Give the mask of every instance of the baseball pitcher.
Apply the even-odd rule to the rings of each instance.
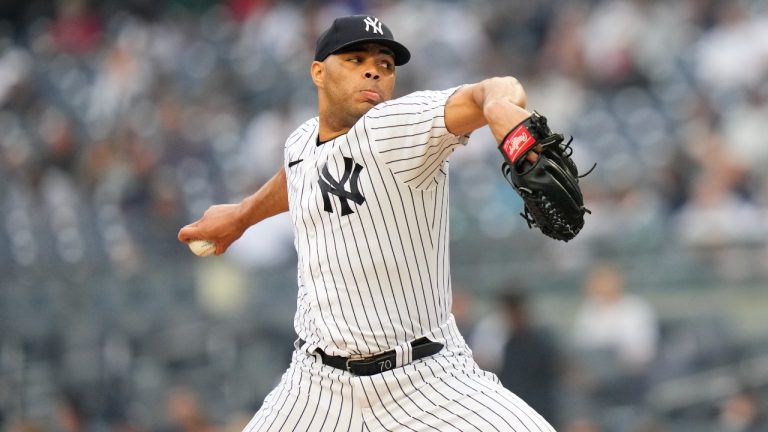
[[[298,300],[294,323],[297,336],[292,361],[277,387],[269,394],[245,431],[552,431],[552,426],[517,396],[501,386],[496,376],[477,367],[451,313],[451,287],[448,232],[448,155],[467,143],[469,133],[488,124],[503,155],[503,172],[525,201],[524,217],[551,237],[567,241],[577,234],[583,224],[585,210],[578,184],[578,173],[562,135],[551,132],[544,117],[527,111],[525,90],[514,77],[493,78],[440,91],[421,91],[391,100],[398,67],[408,63],[411,54],[379,19],[370,15],[338,18],[318,39],[310,73],[318,93],[318,116],[300,125],[286,140],[284,164],[272,179],[241,203],[211,206],[199,220],[181,229],[179,241],[205,240],[212,243],[219,256],[253,224],[288,210],[293,223],[298,260]]]

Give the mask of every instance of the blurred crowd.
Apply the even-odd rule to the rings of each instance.
[[[608,265],[589,272],[592,263],[608,254],[617,259],[653,255],[654,270],[669,275],[686,272],[723,281],[766,283],[768,272],[768,6],[760,0],[528,0],[524,1],[392,0],[286,1],[264,0],[33,0],[0,4],[0,242],[0,381],[0,426],[13,430],[38,430],[24,419],[34,413],[63,430],[155,429],[214,430],[190,389],[164,393],[173,383],[166,371],[246,371],[230,379],[216,409],[219,427],[254,410],[274,376],[260,377],[262,386],[247,396],[247,380],[260,375],[252,360],[278,363],[262,352],[276,340],[290,350],[290,310],[281,325],[264,323],[269,313],[240,324],[212,328],[209,321],[185,321],[201,295],[225,311],[248,283],[219,268],[207,269],[225,277],[227,290],[188,292],[197,282],[191,260],[174,239],[179,226],[199,217],[211,203],[238,201],[273,175],[282,160],[282,144],[289,131],[316,112],[314,91],[308,73],[316,36],[335,16],[353,13],[376,13],[414,53],[412,61],[398,70],[397,96],[419,89],[442,89],[496,75],[518,76],[528,92],[529,107],[547,115],[553,128],[573,135],[577,165],[598,168],[582,181],[590,214],[584,232],[566,248],[545,242],[518,217],[520,202],[498,173],[500,159],[490,134],[481,129],[452,158],[452,225],[456,266],[502,253],[506,260],[529,264],[528,246],[562,266],[553,271],[583,273],[589,289],[569,336],[536,334],[516,341],[513,328],[527,328],[527,298],[488,278],[476,285],[509,294],[498,301],[508,313],[474,323],[478,361],[514,383],[516,368],[541,368],[536,381],[511,384],[524,390],[542,383],[568,387],[567,416],[547,394],[529,396],[574,431],[627,430],[600,426],[592,414],[606,401],[620,407],[642,405],[654,382],[692,370],[679,343],[666,352],[664,341],[693,337],[665,327],[646,299],[623,295],[622,272]],[[228,254],[250,269],[292,271],[290,225],[279,220],[265,228],[256,228]],[[169,400],[164,422],[151,407],[120,399],[140,397],[136,382],[113,381],[107,372],[88,379],[99,384],[97,395],[119,395],[92,414],[93,387],[66,393],[59,382],[76,381],[62,364],[135,373],[152,401]],[[756,431],[742,416],[758,418],[761,393],[736,386],[716,411],[725,425],[711,430]],[[290,273],[265,282],[290,303],[293,293]],[[583,353],[566,371],[557,360],[559,351]],[[184,329],[161,337],[155,330],[168,328],[168,316],[177,316]],[[165,341],[192,341],[177,357]],[[102,326],[116,320],[127,333],[114,336]],[[609,350],[617,356],[609,365],[593,353]],[[43,399],[59,401],[53,417]],[[616,423],[628,424],[626,411],[618,411]],[[658,398],[674,401],[676,393],[670,389]],[[700,417],[714,419],[712,403]],[[68,352],[69,340],[87,341]],[[546,362],[515,353],[539,353]],[[704,366],[733,359],[724,354]],[[165,358],[160,362],[152,354],[161,348]],[[84,345],[97,351],[88,361]],[[521,247],[510,252],[510,237]],[[240,399],[239,407],[221,403]]]
[[[514,280],[506,284],[490,312],[467,329],[468,339],[476,360],[483,368],[495,372],[506,387],[518,394],[560,430],[567,432],[598,431],[768,431],[768,382],[762,374],[745,371],[756,358],[766,361],[764,345],[757,352],[729,337],[729,325],[716,316],[700,316],[677,319],[662,317],[655,305],[642,295],[630,290],[625,269],[611,261],[601,261],[591,265],[580,284],[582,295],[568,331],[559,334],[543,322],[536,306],[538,301],[529,289]]]
[[[725,273],[744,274],[744,266],[766,267],[768,187],[764,168],[768,163],[768,122],[768,22],[762,1],[688,0],[674,3],[648,0],[601,1],[455,2],[342,1],[332,2],[247,0],[104,1],[62,0],[21,2],[0,28],[0,126],[2,130],[2,190],[9,263],[28,266],[41,262],[75,263],[105,256],[118,272],[139,272],[143,256],[170,251],[166,234],[214,202],[238,200],[272,175],[281,160],[282,140],[298,122],[314,114],[315,100],[307,71],[317,31],[339,14],[369,11],[379,14],[415,52],[415,61],[399,71],[399,95],[421,88],[444,88],[494,75],[515,75],[526,85],[531,107],[547,115],[555,128],[576,136],[576,160],[584,167],[598,161],[598,169],[584,181],[588,204],[595,209],[584,242],[620,237],[626,242],[643,240],[643,233],[673,230],[675,242],[695,250]],[[489,134],[478,131],[469,145],[454,156],[460,196],[457,217],[473,220],[492,236],[505,235],[524,226],[522,221],[491,224],[518,203],[497,203],[505,185],[497,177],[498,158]],[[751,262],[720,256],[720,250],[735,245],[756,249]]]

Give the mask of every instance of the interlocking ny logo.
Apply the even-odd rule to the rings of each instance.
[[[328,169],[327,163],[323,166],[320,178],[318,183],[322,193],[323,202],[325,211],[333,214],[333,208],[331,204],[330,194],[337,196],[340,200],[341,210],[341,215],[344,216],[355,212],[349,206],[348,199],[359,205],[363,203],[365,199],[359,191],[359,175],[363,168],[360,164],[355,163],[352,158],[344,157],[344,173],[339,181],[336,181],[330,173]],[[345,188],[347,181],[351,184],[349,193]]]
[[[382,24],[379,20],[378,18],[366,17],[364,21],[366,25],[366,26],[365,30],[370,32],[372,27],[373,34],[374,33],[378,33],[382,35],[384,34],[382,28]]]

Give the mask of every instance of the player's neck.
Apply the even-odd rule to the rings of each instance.
[[[321,142],[329,141],[348,132],[363,115],[360,113],[356,113],[339,103],[335,103],[328,97],[319,91],[318,96],[319,136],[318,137]]]
[[[347,128],[337,129],[333,128],[323,127],[322,122],[319,129],[318,138],[318,142],[326,142],[331,140],[339,136],[346,134],[351,128]]]
[[[330,115],[321,111],[319,117],[319,130],[318,139],[322,142],[328,141],[345,134],[350,130],[356,121],[351,121],[351,119],[340,118],[339,116]]]

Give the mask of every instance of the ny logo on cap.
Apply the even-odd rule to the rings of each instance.
[[[378,33],[383,35],[382,24],[379,20],[380,19],[376,18],[366,17],[364,21],[364,22],[366,26],[365,30],[370,32],[372,27],[373,34],[374,33]]]

